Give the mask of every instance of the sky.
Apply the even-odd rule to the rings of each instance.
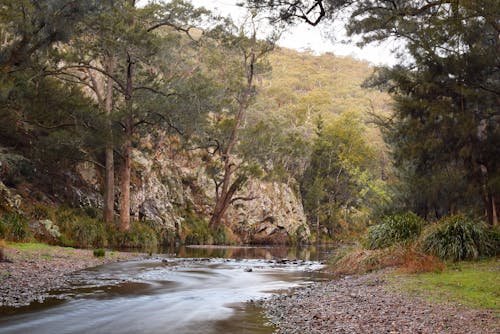
[[[344,30],[341,24],[334,24],[329,27],[313,27],[305,23],[295,26],[289,27],[278,42],[280,46],[293,49],[300,51],[311,49],[314,53],[319,54],[329,52],[339,56],[351,56],[357,59],[365,60],[375,65],[394,65],[396,62],[395,56],[391,53],[391,49],[395,46],[389,42],[382,44],[375,44],[369,45],[361,49],[353,43],[342,43],[346,38]],[[235,5],[239,0],[190,0],[196,6],[202,6],[208,9],[213,10],[221,14],[230,16],[236,21],[245,15],[245,9]],[[322,30],[333,31],[336,37],[334,42],[331,38],[326,37]]]

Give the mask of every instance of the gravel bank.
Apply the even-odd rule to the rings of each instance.
[[[263,301],[263,305],[272,323],[279,327],[277,333],[290,334],[296,333],[361,334],[379,334],[383,333],[414,334],[420,333],[425,334],[443,333],[452,334],[500,334],[499,318],[493,312],[467,309],[457,305],[438,303],[431,303],[419,298],[410,297],[399,292],[387,290],[382,273],[373,273],[357,277],[348,277],[338,280],[314,284],[306,288],[294,290],[287,294],[278,295]]]
[[[92,250],[87,250],[56,247],[52,247],[33,250],[20,250],[9,248],[5,249],[6,257],[12,262],[0,262],[0,307],[18,307],[27,305],[34,301],[42,301],[47,297],[50,290],[62,288],[68,283],[70,274],[76,271],[110,262],[130,260],[136,257],[132,254],[119,252],[107,253],[105,258],[97,258],[93,256]]]

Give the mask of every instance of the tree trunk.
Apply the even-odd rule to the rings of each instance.
[[[485,197],[485,203],[487,220],[488,224],[492,226],[497,226],[498,224],[498,217],[496,205],[496,199],[494,195],[488,194]]]
[[[498,215],[496,205],[496,198],[493,194],[491,197],[492,214],[492,218],[491,223],[493,226],[498,226]]]
[[[123,163],[121,177],[120,209],[120,228],[122,231],[126,231],[130,229],[130,224],[131,220],[130,215],[130,194],[131,176],[132,140],[134,132],[134,124],[132,105],[133,84],[132,80],[133,76],[133,63],[129,54],[127,61],[127,80],[125,96],[126,109],[128,114],[124,123],[125,139],[123,146]]]
[[[123,163],[121,173],[120,206],[120,231],[128,231],[130,228],[130,194],[131,172],[131,165],[132,143],[131,137],[129,131],[127,131],[126,137],[123,147]]]
[[[106,114],[108,118],[108,126],[109,132],[108,143],[105,150],[105,182],[104,205],[104,221],[107,223],[112,223],[114,219],[114,198],[115,194],[114,189],[115,185],[114,180],[114,162],[113,141],[110,118],[113,107],[113,80],[108,76],[106,89],[105,108]],[[106,70],[110,73],[112,73],[115,66],[115,62],[113,58],[109,57]]]
[[[114,163],[113,146],[108,145],[105,150],[105,177],[104,210],[104,222],[111,224],[114,220],[114,189],[115,185],[114,180]]]
[[[244,95],[243,99],[240,103],[239,111],[236,117],[235,122],[228,140],[228,144],[222,155],[224,159],[224,174],[221,191],[216,197],[216,202],[212,216],[209,224],[212,228],[216,228],[220,225],[231,202],[233,196],[239,186],[236,182],[232,183],[232,176],[235,170],[235,168],[232,157],[232,150],[236,143],[238,135],[238,130],[245,115],[247,106],[250,96],[251,82],[248,88]]]

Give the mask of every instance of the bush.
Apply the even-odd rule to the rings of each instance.
[[[488,238],[490,241],[492,246],[491,253],[492,256],[498,256],[500,253],[500,226],[494,226],[492,227],[491,227],[487,230]]]
[[[0,238],[4,238],[8,240],[17,241],[27,241],[31,238],[32,234],[30,229],[28,220],[21,214],[13,213],[0,217]]]
[[[486,224],[480,221],[473,220],[463,215],[455,215],[444,218],[435,225],[426,230],[421,239],[420,244],[422,251],[436,256],[444,260],[456,261],[470,259],[477,259],[479,256],[490,255],[495,252],[495,247],[489,234]]]
[[[150,251],[156,250],[159,244],[157,236],[154,230],[142,222],[132,222],[130,230],[121,235],[121,239],[120,246],[128,248],[135,248]]]
[[[99,249],[94,249],[93,252],[94,257],[104,257],[105,255],[105,250],[101,248],[97,248]]]
[[[174,245],[176,241],[176,231],[166,226],[165,225],[154,221],[147,220],[142,222],[140,222],[152,229],[155,233],[157,237],[160,246],[161,245]]]
[[[382,223],[371,227],[367,231],[365,239],[367,249],[376,249],[385,248],[398,243],[408,243],[416,239],[421,233],[423,225],[423,221],[419,216],[409,211],[408,213],[391,215],[385,217]]]
[[[63,245],[87,248],[92,247],[106,247],[108,244],[108,235],[105,223],[101,221],[88,217],[77,210],[67,209],[60,209],[56,214],[56,223],[59,227],[61,234],[60,241]]]
[[[184,230],[184,244],[190,245],[213,244],[214,240],[211,229],[209,227],[207,222],[193,213],[187,212],[184,217],[185,218],[183,226]]]

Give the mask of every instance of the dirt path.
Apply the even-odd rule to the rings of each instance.
[[[11,248],[5,248],[5,255],[12,262],[0,262],[0,307],[5,306],[12,306],[17,307],[27,305],[34,301],[43,301],[50,290],[64,287],[68,280],[69,274],[76,271],[106,263],[129,260],[137,256],[130,253],[115,252],[106,254],[105,258],[97,258],[93,256],[92,250],[87,250],[57,247],[48,247],[32,250],[22,250]]]
[[[375,334],[387,333],[412,334],[420,333],[425,334],[441,333],[454,334],[500,334],[499,318],[493,312],[466,309],[456,305],[437,303],[430,303],[419,298],[410,297],[401,293],[387,289],[382,273],[373,273],[357,277],[349,277],[324,283],[318,283],[304,289],[295,290],[288,294],[279,295],[264,301],[264,306],[268,315],[274,324],[281,328],[277,333],[290,334],[294,333]]]

